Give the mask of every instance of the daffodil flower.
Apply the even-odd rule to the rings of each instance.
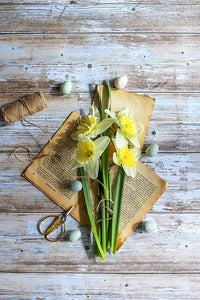
[[[138,137],[141,133],[143,130],[143,126],[139,123],[134,121],[131,116],[130,110],[129,108],[125,108],[117,114],[106,109],[105,111],[113,120],[119,127],[117,130],[116,137],[116,138],[122,140],[123,138],[125,143],[126,141],[127,145],[129,140],[135,147],[140,148],[140,144],[138,138]],[[120,135],[120,137],[117,136]]]
[[[85,136],[81,134],[78,138],[78,142],[77,147],[75,151],[76,157],[71,166],[71,170],[76,169],[74,168],[84,167],[84,169],[92,179],[96,179],[98,175],[99,169],[99,159],[100,157],[107,147],[110,141],[109,137],[105,136],[98,138],[94,141],[93,141],[88,137]]]
[[[118,165],[123,167],[124,170],[127,176],[130,176],[134,178],[136,174],[136,164],[141,155],[141,151],[139,149],[135,148],[130,149],[128,145],[124,140],[114,139],[113,137],[113,141],[116,149],[116,152],[113,153],[113,162]]]
[[[107,118],[101,121],[100,120],[100,116],[99,111],[96,106],[91,105],[89,109],[89,115],[84,117],[81,117],[80,120],[79,124],[76,131],[71,134],[71,138],[75,140],[78,140],[78,136],[81,134],[88,137],[93,138],[97,137],[97,135],[101,134],[113,124],[113,120],[111,118]]]

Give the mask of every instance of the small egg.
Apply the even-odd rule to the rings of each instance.
[[[79,230],[74,230],[70,232],[69,235],[69,240],[72,242],[74,242],[78,240],[81,236],[81,231]]]
[[[157,223],[153,220],[148,220],[150,221],[145,221],[142,225],[142,229],[146,232],[151,232],[157,230]]]
[[[72,88],[72,83],[70,81],[66,81],[63,83],[62,84],[60,88],[60,91],[62,95],[65,95],[70,93]]]
[[[69,186],[68,186],[70,190],[74,192],[78,192],[82,190],[82,185],[81,181],[76,180],[71,182],[70,182]]]
[[[152,144],[148,146],[146,150],[146,155],[150,156],[151,157],[156,156],[158,152],[159,148],[160,147],[156,144]]]
[[[120,89],[124,89],[126,86],[128,81],[128,77],[124,75],[122,76],[118,77],[120,78],[115,79],[115,82],[114,83],[116,88]]]

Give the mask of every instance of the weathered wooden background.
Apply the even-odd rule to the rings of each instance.
[[[22,95],[33,92],[39,89],[44,92],[48,103],[48,108],[28,119],[41,126],[51,134],[59,127],[71,111],[87,112],[97,83],[106,79],[111,80],[122,74],[128,75],[129,81],[126,90],[149,95],[157,99],[145,144],[158,143],[161,149],[156,158],[142,157],[143,162],[169,183],[169,187],[148,215],[158,222],[158,232],[147,234],[138,229],[133,233],[115,257],[109,255],[104,264],[94,256],[90,233],[73,219],[69,218],[69,229],[81,227],[82,239],[73,244],[64,239],[58,243],[49,244],[37,231],[37,220],[51,212],[61,212],[60,208],[24,179],[21,174],[27,165],[15,160],[13,153],[18,144],[25,145],[32,149],[34,153],[38,153],[47,141],[43,133],[38,129],[19,122],[10,126],[1,126],[1,151],[0,248],[1,257],[0,292],[1,299],[139,299],[143,300],[150,299],[200,299],[200,219],[199,215],[200,209],[200,61],[200,1],[196,0],[131,1],[125,0],[83,1],[45,0],[5,0],[0,2],[0,30],[1,34],[0,51],[0,97],[1,105],[17,99]],[[73,92],[68,96],[59,96],[59,85],[68,78],[73,82]]]

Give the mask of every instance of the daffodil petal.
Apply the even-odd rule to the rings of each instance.
[[[86,166],[85,164],[84,168],[90,178],[95,179],[98,177],[99,167],[99,161],[97,160],[94,160],[90,161]]]
[[[120,165],[117,158],[117,153],[115,151],[113,154],[113,161],[116,165]]]
[[[137,136],[139,136],[142,132],[144,128],[143,125],[137,122],[134,122],[136,131],[137,132]]]
[[[96,154],[94,159],[98,159],[100,157],[107,147],[110,141],[110,138],[106,136],[102,136],[104,137],[101,137],[95,140],[94,142],[96,149]]]
[[[117,150],[116,142],[116,138],[112,138],[112,140],[116,150]]]
[[[93,105],[91,105],[89,109],[89,114],[93,116],[94,117],[96,117],[98,121],[100,120],[100,116],[99,111],[97,107]]]
[[[123,168],[127,176],[131,176],[133,179],[136,175],[136,167],[130,167],[128,168],[123,166]]]
[[[129,118],[130,116],[130,108],[128,107],[120,111],[117,115],[118,119],[121,115],[126,114]]]
[[[136,137],[132,138],[134,137],[129,138],[130,142],[136,147],[140,149],[140,144],[138,139],[137,136]]]
[[[116,147],[119,148],[123,148],[127,146],[128,145],[128,141],[126,137],[125,137],[120,129],[118,129],[116,135]]]
[[[141,151],[139,149],[135,148],[133,148],[132,151],[133,155],[135,156],[137,160],[141,157]]]
[[[91,139],[87,136],[82,135],[84,134],[79,134],[78,137],[78,142],[83,142],[85,140],[89,140]]]
[[[112,112],[107,109],[105,109],[104,112],[109,116],[114,119],[116,119],[116,113],[114,112]]]
[[[75,160],[71,163],[70,170],[73,170],[82,166],[80,163]]]
[[[93,138],[94,138],[98,135],[102,133],[112,125],[113,123],[114,122],[112,118],[109,118],[105,119],[100,122],[96,125],[94,130],[87,136]]]

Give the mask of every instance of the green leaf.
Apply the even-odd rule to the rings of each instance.
[[[111,90],[109,80],[107,80],[108,89],[109,95],[109,101],[110,105],[109,106],[109,110],[111,111],[112,104],[111,99]]]
[[[112,227],[111,246],[111,252],[114,254],[116,254],[117,243],[118,239],[119,228],[121,212],[122,202],[124,185],[125,177],[125,173],[122,167],[120,166],[118,171],[118,175],[116,185],[115,196],[113,213],[112,222]]]
[[[101,246],[100,240],[99,239],[95,222],[92,209],[90,193],[89,181],[88,180],[87,174],[83,168],[80,168],[82,178],[82,182],[84,195],[86,206],[89,218],[92,228],[95,238],[99,253],[104,262],[105,254]]]
[[[101,90],[101,86],[100,81],[98,86],[99,88],[99,107],[98,107],[100,115],[100,120],[102,120],[102,99]]]

